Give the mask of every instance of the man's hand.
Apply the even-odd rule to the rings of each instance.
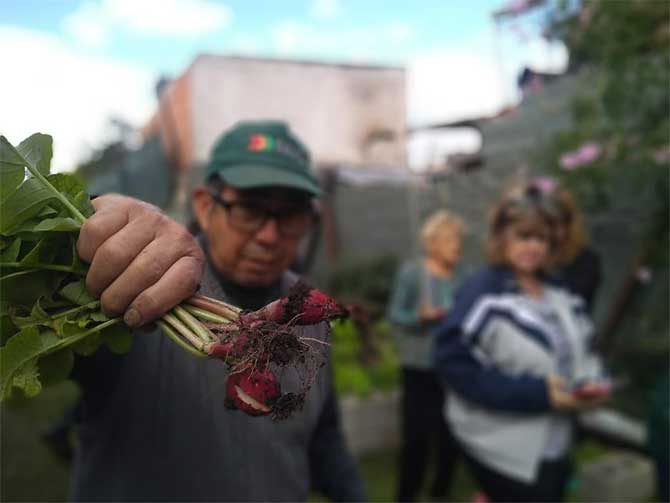
[[[125,196],[110,194],[92,200],[97,212],[82,226],[77,246],[79,256],[91,265],[85,281],[90,293],[100,297],[103,310],[113,317],[124,313],[124,321],[130,326],[140,326],[157,318],[196,291],[200,281],[205,261],[204,254],[191,234],[181,225],[170,219],[154,206]]]

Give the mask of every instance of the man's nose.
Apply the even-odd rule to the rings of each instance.
[[[278,243],[281,238],[281,235],[276,218],[270,216],[266,221],[260,229],[256,232],[255,237],[256,240],[262,243],[270,244],[274,244]]]

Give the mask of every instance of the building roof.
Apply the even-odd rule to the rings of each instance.
[[[267,62],[290,65],[320,66],[333,67],[356,70],[385,70],[405,72],[405,67],[401,65],[391,65],[362,63],[326,61],[321,60],[299,59],[251,56],[231,54],[223,54],[201,53],[194,59],[189,68],[197,64],[203,59],[211,59],[250,62]]]

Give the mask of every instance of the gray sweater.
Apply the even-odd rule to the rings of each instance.
[[[72,480],[72,499],[79,501],[305,501],[311,486],[320,489],[333,499],[342,501],[365,499],[363,485],[340,432],[329,364],[322,369],[310,391],[303,410],[287,420],[274,422],[268,417],[253,417],[224,408],[226,366],[218,360],[200,360],[186,353],[158,331],[137,334],[130,353],[120,358],[99,352],[84,362],[88,369],[78,373],[83,389],[83,410]],[[208,268],[203,278],[201,293],[233,302],[223,291],[212,270]],[[287,371],[281,378],[283,392],[298,387],[295,372]],[[325,325],[304,327],[304,336],[324,339]],[[296,278],[288,274],[282,278],[282,294]]]

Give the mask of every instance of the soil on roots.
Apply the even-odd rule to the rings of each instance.
[[[284,420],[302,408],[308,392],[315,380],[319,371],[326,363],[326,350],[328,343],[324,340],[320,340],[302,337],[303,328],[289,324],[281,324],[270,321],[254,321],[250,324],[240,323],[209,326],[211,332],[220,338],[220,343],[230,348],[227,356],[223,359],[233,374],[249,369],[253,372],[271,370],[278,376],[289,370],[298,373],[298,388],[282,395],[268,403],[272,410],[271,417],[275,420]]]

